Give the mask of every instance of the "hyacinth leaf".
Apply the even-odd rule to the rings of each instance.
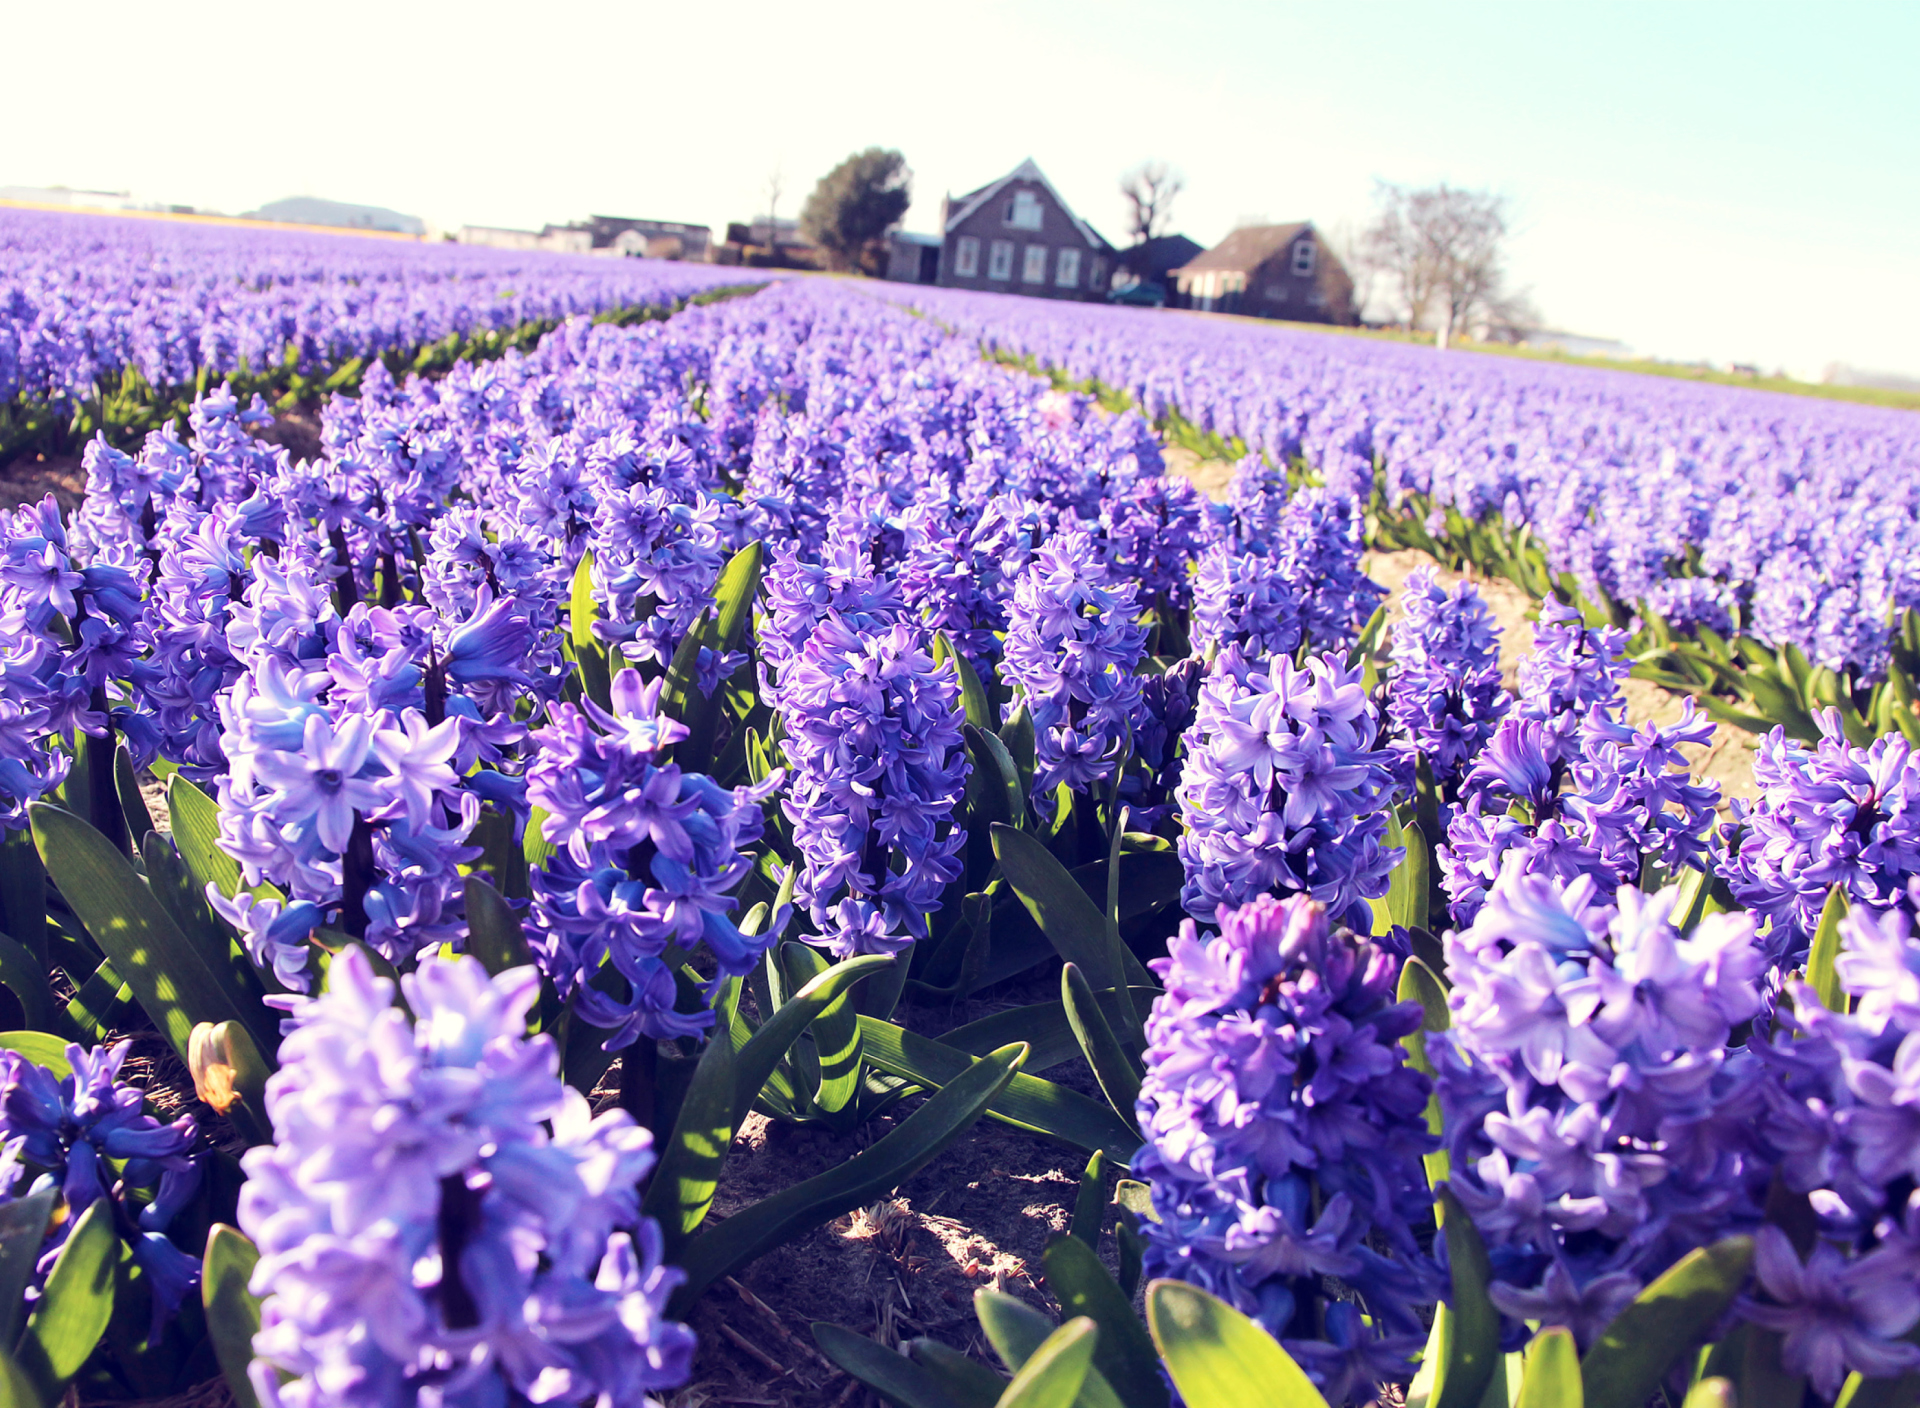
[[[35,1387],[27,1372],[15,1357],[0,1347],[0,1403],[5,1403],[11,1408],[45,1408],[45,1401]]]
[[[1442,1191],[1435,1205],[1447,1244],[1451,1281],[1451,1342],[1444,1360],[1437,1367],[1432,1408],[1478,1408],[1501,1358],[1499,1347],[1500,1317],[1487,1292],[1492,1276],[1489,1256],[1479,1233],[1451,1190]]]
[[[1101,1152],[1096,1151],[1090,1158],[1079,1183],[1070,1224],[1070,1234],[1097,1250],[1108,1199],[1106,1195],[1107,1161]]]
[[[1120,1118],[1132,1125],[1138,1120],[1135,1111],[1141,1084],[1141,1075],[1127,1051],[1121,1046],[1095,1000],[1093,990],[1078,966],[1069,961],[1062,969],[1062,1002],[1074,1035],[1109,1103]]]
[[[219,814],[217,803],[195,784],[177,772],[169,779],[167,794],[172,837],[196,885],[203,894],[206,884],[213,883],[227,898],[246,891],[258,897],[280,897],[276,888],[264,885],[250,888],[243,885],[240,866],[218,846]]]
[[[989,1118],[1029,1133],[1041,1135],[1089,1153],[1100,1152],[1119,1165],[1129,1164],[1141,1145],[1139,1133],[1104,1104],[1027,1073],[1022,1068],[993,1100],[986,1112]],[[876,1018],[860,1017],[865,1060],[877,1070],[931,1088],[943,1088],[966,1075],[982,1059]]]
[[[1738,1326],[1709,1356],[1707,1376],[1723,1373],[1734,1381],[1735,1401],[1742,1408],[1802,1408],[1808,1385],[1804,1376],[1792,1374],[1783,1367],[1781,1357],[1782,1335],[1746,1322]]]
[[[1105,917],[1080,885],[1036,837],[996,823],[992,830],[994,852],[1009,883],[1059,956],[1093,975],[1099,989],[1116,988],[1122,980],[1152,986],[1151,978],[1130,952],[1125,952],[1125,975],[1113,973],[1107,950]]]
[[[978,676],[964,655],[955,650],[945,631],[937,631],[934,636],[933,660],[937,666],[949,660],[954,662],[959,683],[966,723],[977,729],[986,730],[990,728],[990,707],[985,690]]]
[[[998,736],[1015,765],[1019,781],[1020,804],[1015,810],[1015,819],[1023,819],[1025,814],[1025,799],[1031,792],[1036,765],[1037,749],[1035,730],[1029,710],[1022,703],[998,730]]]
[[[975,1293],[974,1302],[976,1316],[991,1346],[1011,1372],[1018,1373],[1058,1329],[1050,1318],[1019,1299],[1001,1292],[984,1289]],[[1123,1408],[1122,1401],[1097,1367],[1090,1367],[1077,1398],[1078,1408]]]
[[[737,1129],[779,1063],[823,1009],[861,978],[896,961],[888,955],[867,955],[844,960],[808,982],[803,988],[787,997],[738,1052],[735,1064],[735,1099],[733,1125]]]
[[[1530,1343],[1525,1354],[1523,1375],[1514,1408],[1584,1408],[1583,1386],[1578,1352],[1571,1332],[1564,1327],[1555,1326],[1542,1330]]]
[[[824,1006],[809,1026],[820,1074],[813,1101],[822,1113],[830,1117],[849,1110],[860,1084],[862,1042],[859,1017],[853,1006],[854,989],[850,987]],[[804,943],[785,943],[779,950],[790,988],[804,990],[805,985],[831,970],[831,966],[818,950]],[[896,961],[889,972],[899,972],[904,966]]]
[[[973,1124],[1016,1071],[1027,1049],[1017,1044],[992,1053],[934,1095],[878,1141],[840,1166],[790,1187],[726,1219],[689,1242],[679,1263],[689,1278],[669,1303],[669,1316],[679,1319],[710,1283],[743,1264],[828,1219],[876,1200],[924,1167]]]
[[[10,1202],[0,1204],[0,1346],[12,1346],[18,1338],[20,1316],[25,1309],[23,1297],[33,1275],[59,1190],[49,1187]]]
[[[597,644],[591,627],[598,614],[592,579],[594,560],[591,550],[584,552],[571,581],[569,604],[569,629],[571,642],[577,651],[586,649]]]
[[[1654,1281],[1609,1324],[1581,1361],[1588,1408],[1643,1408],[1673,1364],[1697,1345],[1735,1299],[1753,1263],[1754,1247],[1751,1237],[1737,1236],[1692,1251]]]
[[[706,1218],[735,1129],[735,1053],[732,1041],[718,1032],[706,1043],[681,1104],[671,1135],[666,1140],[643,1201],[643,1213],[658,1220],[669,1261]]]
[[[0,929],[15,938],[44,966],[47,953],[46,892],[44,868],[33,845],[31,836],[23,831],[13,831],[0,840]]]
[[[1724,1377],[1715,1376],[1702,1379],[1692,1385],[1683,1401],[1682,1408],[1737,1408],[1737,1399],[1732,1382]],[[1841,1398],[1836,1401],[1836,1408],[1867,1408],[1866,1404],[1856,1399],[1850,1403],[1844,1389]],[[1883,1404],[1875,1408],[1884,1408]]]
[[[49,804],[35,803],[28,808],[34,835],[47,871],[73,910],[183,1061],[193,1026],[198,1021],[220,1022],[232,1017],[246,1024],[257,1048],[277,1051],[278,1023],[275,1014],[261,1005],[258,994],[237,984],[223,954],[209,955],[183,932],[125,858],[101,834],[70,813]]]
[[[1711,886],[1710,878],[1704,869],[1686,868],[1676,883],[1672,922],[1675,928],[1683,934],[1690,934],[1707,912],[1707,902]]]
[[[1821,1002],[1829,1011],[1844,1013],[1848,1011],[1848,997],[1841,985],[1836,963],[1842,944],[1842,927],[1849,909],[1844,887],[1836,882],[1829,889],[1809,952],[1806,968],[1806,979],[1818,995]]]
[[[24,946],[5,934],[0,934],[0,982],[15,998],[21,1010],[23,1022],[27,1028],[38,1031],[55,1031],[60,1009],[48,981],[44,967]]]
[[[1849,1375],[1835,1401],[1834,1408],[1913,1408],[1920,1403],[1920,1372],[1909,1372],[1896,1377],[1867,1379],[1855,1372]],[[1725,1403],[1713,1402],[1707,1404],[1705,1408],[1736,1408],[1736,1398]],[[1920,1329],[1907,1333],[1908,1342],[1920,1343]],[[1722,1380],[1703,1380],[1703,1382],[1726,1382]]]
[[[42,1031],[16,1031],[0,1033],[0,1050],[10,1050],[49,1070],[58,1078],[63,1079],[71,1074],[72,1069],[66,1053],[66,1041],[59,1037]]]
[[[1403,847],[1405,854],[1391,874],[1386,902],[1388,915],[1392,922],[1410,930],[1427,928],[1430,888],[1430,866],[1426,840],[1419,827],[1411,825],[1402,827],[1396,817],[1389,811],[1386,845]]]
[[[530,869],[542,869],[558,848],[546,835],[545,823],[549,816],[548,811],[534,804],[529,810],[529,815],[523,835],[522,847],[524,860]]]
[[[1004,822],[1017,824],[1024,812],[1018,771],[1004,743],[993,733],[970,723],[962,727],[969,751],[970,767],[967,788],[967,801],[970,829],[978,830],[982,823]]]
[[[1122,855],[1130,809],[1122,806],[1115,821],[1107,863],[1105,917],[1109,971],[1125,974],[1126,950],[1120,934],[1121,915]],[[1123,980],[1114,987],[1122,1013],[1121,1033],[1128,1050],[1136,1052],[1143,1051],[1146,1046],[1143,1025],[1133,1006],[1129,984]],[[1121,1111],[1124,1117],[1131,1110],[1129,1106]]]
[[[1148,1326],[1167,1371],[1187,1408],[1324,1408],[1327,1402],[1306,1374],[1275,1339],[1246,1316],[1204,1291],[1180,1281],[1158,1280],[1149,1284],[1146,1300]]]
[[[999,1408],[1071,1408],[1078,1398],[1093,1362],[1100,1335],[1099,1328],[1087,1317],[1077,1317],[1060,1326],[1029,1357],[1000,1397]]]
[[[136,844],[149,833],[157,829],[142,791],[127,747],[122,743],[116,750],[113,763],[115,787],[127,831]]]
[[[908,1357],[884,1347],[867,1337],[830,1322],[813,1322],[811,1329],[814,1341],[822,1353],[839,1369],[901,1408],[991,1408],[998,1395],[985,1401],[955,1393],[946,1379]]]
[[[980,1362],[936,1340],[922,1337],[908,1341],[905,1347],[911,1360],[933,1374],[951,1395],[969,1408],[995,1408],[1008,1383],[1007,1379]]]
[[[1419,1001],[1423,1010],[1422,1026],[1401,1039],[1409,1064],[1431,1079],[1434,1074],[1434,1066],[1426,1048],[1429,1033],[1447,1030],[1451,1023],[1444,985],[1429,966],[1419,957],[1409,957],[1403,966],[1397,992],[1398,1001]],[[1430,1186],[1437,1187],[1450,1176],[1450,1156],[1443,1147],[1422,1156]],[[1437,1092],[1431,1092],[1425,1112],[1429,1132],[1436,1135],[1444,1134],[1444,1123]]]
[[[112,1199],[99,1198],[82,1213],[47,1278],[43,1293],[26,1325],[16,1349],[19,1363],[45,1400],[55,1400],[93,1352],[111,1318],[117,1282],[119,1240],[113,1227]]]
[[[247,1373],[253,1356],[252,1341],[261,1324],[261,1302],[247,1288],[259,1256],[256,1247],[240,1230],[227,1224],[216,1224],[210,1232],[203,1261],[201,1290],[209,1337],[228,1387],[238,1408],[260,1408]]]
[[[1027,1041],[1033,1052],[1023,1070],[1035,1075],[1081,1054],[1063,1005],[1056,1001],[1007,1009],[948,1031],[939,1038],[943,1044],[976,1056],[1015,1040]],[[1114,992],[1096,993],[1094,998],[1110,1024],[1118,1021],[1118,1001]],[[1131,991],[1136,1003],[1152,1001],[1158,990],[1135,987]]]
[[[1167,1408],[1169,1401],[1153,1343],[1125,1295],[1090,1245],[1072,1236],[1052,1239],[1043,1253],[1048,1287],[1060,1304],[1063,1314],[1089,1317],[1100,1327],[1100,1338],[1093,1351],[1093,1363],[1122,1397],[1128,1408]]]
[[[476,873],[465,877],[464,899],[469,931],[468,952],[478,958],[489,974],[495,976],[513,968],[531,965],[534,961],[519,917],[508,902],[487,879]]]

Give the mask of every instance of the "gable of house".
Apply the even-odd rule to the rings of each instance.
[[[1104,296],[1112,267],[1113,247],[1067,205],[1031,158],[1001,178],[956,199],[950,197],[943,208],[939,281],[942,286],[1007,291],[1047,297],[1083,299]]]
[[[1309,321],[1325,321],[1344,316],[1353,285],[1343,266],[1308,221],[1242,228],[1173,272],[1179,293],[1188,297],[1196,309]]]

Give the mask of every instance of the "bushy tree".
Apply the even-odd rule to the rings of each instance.
[[[903,217],[909,205],[911,173],[901,152],[872,146],[847,158],[821,179],[805,203],[800,216],[800,232],[822,250],[831,269],[878,273],[885,255],[880,240]]]

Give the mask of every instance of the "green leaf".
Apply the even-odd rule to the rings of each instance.
[[[106,1042],[111,1034],[123,1025],[122,1016],[130,1016],[137,1008],[131,988],[121,982],[117,971],[110,960],[101,962],[93,974],[89,976],[66,1006],[67,1019],[83,1034],[83,1038],[97,1044]]]
[[[239,864],[218,846],[219,820],[217,804],[204,791],[177,772],[169,780],[167,792],[172,838],[194,881],[195,888],[203,894],[207,883],[216,884],[221,894],[230,898],[245,891],[259,897],[280,897],[280,892],[273,885],[244,886]]]
[[[824,1115],[833,1116],[849,1108],[860,1086],[862,1044],[858,1013],[853,1009],[854,985],[827,1004],[809,1025],[820,1073],[814,1101]],[[791,988],[799,988],[831,969],[820,952],[805,943],[785,943],[779,948]],[[897,961],[892,971],[897,972],[901,966]]]
[[[1127,1125],[1137,1127],[1135,1109],[1141,1086],[1141,1075],[1113,1033],[1094,998],[1093,990],[1077,965],[1069,961],[1062,969],[1062,1003],[1075,1037],[1112,1109]]]
[[[848,959],[828,969],[786,1000],[759,1028],[736,1056],[733,1126],[738,1128],[778,1064],[821,1011],[859,979],[896,961],[886,955],[868,955]]]
[[[1106,948],[1109,972],[1125,974],[1127,953],[1120,934],[1121,915],[1122,851],[1130,809],[1122,806],[1114,823],[1106,869]],[[1142,1021],[1133,1006],[1128,983],[1122,980],[1112,989],[1118,998],[1122,1017],[1120,1030],[1126,1050],[1136,1053],[1144,1051],[1146,1044]],[[1132,1119],[1132,1105],[1119,1108],[1123,1118]]]
[[[1435,1072],[1425,1046],[1428,1033],[1448,1030],[1450,1015],[1444,986],[1428,965],[1418,957],[1409,957],[1403,966],[1397,993],[1398,1001],[1419,1001],[1423,1010],[1422,1026],[1401,1039],[1408,1056],[1408,1063],[1431,1079]],[[1450,1175],[1450,1155],[1442,1148],[1423,1156],[1430,1186],[1436,1187]],[[1437,1090],[1430,1094],[1426,1114],[1429,1132],[1438,1136],[1445,1131]]]
[[[5,934],[0,934],[0,980],[19,1002],[26,1025],[33,1030],[54,1031],[61,1012],[48,982],[44,967],[24,946]]]
[[[957,651],[945,631],[936,631],[932,656],[936,666],[950,658],[955,664],[967,724],[984,731],[990,729],[990,710],[986,693],[978,676],[964,655]]]
[[[1451,1346],[1440,1372],[1431,1408],[1477,1408],[1501,1358],[1499,1346],[1500,1315],[1487,1294],[1491,1273],[1487,1251],[1477,1230],[1452,1192],[1446,1189],[1435,1203],[1447,1245],[1451,1278]]]
[[[1062,1003],[1048,1002],[1006,1009],[943,1033],[941,1043],[977,1056],[1013,1040],[1029,1042],[1034,1051],[1023,1070],[1036,1074],[1082,1054]],[[1095,993],[1096,1001],[1110,1025],[1120,1019],[1115,993]],[[1135,987],[1131,993],[1137,1002],[1151,1002],[1159,990]]]
[[[71,1065],[66,1054],[67,1042],[62,1038],[42,1031],[16,1031],[0,1033],[0,1049],[15,1051],[33,1063],[45,1067],[57,1077],[63,1079],[71,1074]]]
[[[1428,850],[1425,837],[1417,825],[1401,827],[1397,836],[1392,834],[1399,822],[1389,814],[1389,833],[1386,844],[1402,846],[1406,854],[1390,875],[1386,906],[1392,922],[1409,929],[1427,929],[1431,881]]]
[[[1843,886],[1837,883],[1830,887],[1810,949],[1806,967],[1806,978],[1828,1010],[1845,1014],[1849,1008],[1847,996],[1841,985],[1835,962],[1841,950],[1841,926],[1848,913],[1848,903]]]
[[[1147,1289],[1147,1321],[1154,1341],[1186,1408],[1324,1408],[1327,1401],[1277,1341],[1247,1317],[1199,1288],[1178,1281],[1156,1280]]]
[[[1067,1321],[1050,1335],[1017,1372],[999,1400],[999,1408],[1070,1408],[1079,1396],[1093,1359],[1100,1334],[1094,1322],[1084,1316]]]
[[[880,1140],[842,1165],[790,1187],[726,1219],[689,1242],[679,1263],[689,1278],[669,1304],[669,1315],[678,1319],[714,1279],[832,1217],[874,1201],[917,1172],[959,1137],[982,1113],[1016,1071],[1026,1052],[1023,1046],[1009,1046],[990,1055],[934,1095]]]
[[[46,891],[44,868],[28,833],[15,831],[0,839],[0,930],[10,934],[44,965],[47,953]]]
[[[591,627],[598,614],[597,602],[594,593],[592,579],[594,560],[592,552],[588,550],[582,557],[572,577],[569,604],[569,632],[571,641],[577,650],[598,645]]]
[[[1571,1332],[1563,1327],[1555,1326],[1543,1330],[1532,1340],[1525,1353],[1524,1372],[1515,1408],[1584,1408],[1583,1387],[1578,1352]]]
[[[735,1130],[735,1052],[729,1032],[718,1028],[709,1036],[646,1192],[642,1212],[659,1220],[669,1260],[706,1219]]]
[[[1012,1078],[987,1111],[991,1118],[1027,1132],[1044,1135],[1089,1153],[1099,1151],[1120,1165],[1129,1164],[1142,1143],[1137,1130],[1119,1119],[1107,1105],[1027,1073],[1023,1070]],[[945,1087],[974,1068],[977,1058],[937,1041],[911,1033],[894,1024],[863,1016],[861,1020],[864,1059],[877,1070],[930,1087]]]
[[[995,733],[970,723],[962,730],[973,751],[975,766],[997,778],[1005,808],[1000,818],[993,818],[989,811],[989,820],[1002,820],[1016,825],[1025,813],[1025,796],[1018,767],[1005,742]]]
[[[953,1393],[935,1373],[894,1351],[885,1348],[869,1338],[829,1322],[814,1322],[811,1327],[814,1341],[824,1355],[847,1374],[902,1408],[982,1408],[978,1401],[965,1399]]]
[[[723,654],[738,644],[760,584],[763,548],[757,540],[736,552],[716,580],[713,608],[702,612],[674,654],[662,695],[661,712],[686,724],[690,735],[674,746],[674,760],[686,771],[708,771],[725,690],[717,687],[710,696],[701,694],[697,679],[699,654],[702,646]]]
[[[464,889],[465,909],[469,930],[468,951],[480,961],[490,975],[496,976],[510,969],[531,965],[533,960],[519,916],[505,898],[487,879],[477,873],[466,876]]]
[[[1732,1303],[1751,1268],[1754,1252],[1752,1239],[1741,1235],[1693,1250],[1652,1283],[1608,1325],[1581,1362],[1587,1408],[1643,1408],[1673,1364],[1698,1343]]]
[[[1010,1371],[1016,1372],[1025,1366],[1057,1328],[1051,1319],[1015,1297],[990,1290],[982,1290],[975,1293],[974,1304],[977,1317],[991,1345]],[[1097,1367],[1089,1369],[1077,1400],[1078,1408],[1124,1408],[1122,1401]]]
[[[226,954],[212,955],[188,939],[129,863],[104,836],[70,813],[49,804],[35,803],[28,808],[34,835],[46,868],[71,908],[183,1060],[193,1025],[198,1021],[218,1022],[232,1018],[245,1023],[259,1050],[277,1050],[278,1022],[256,995],[241,989],[226,966]]]
[[[936,1340],[916,1337],[906,1343],[905,1348],[913,1362],[928,1370],[952,1396],[971,1408],[995,1408],[1008,1380],[980,1362]]]
[[[1737,1399],[1731,1381],[1723,1377],[1715,1376],[1701,1379],[1692,1386],[1685,1397],[1682,1408],[1737,1408]],[[1849,1405],[1843,1394],[1836,1408],[1868,1408],[1867,1404],[1857,1399]],[[1875,1408],[1890,1408],[1890,1405],[1875,1405]]]
[[[1070,1234],[1097,1250],[1106,1208],[1109,1203],[1106,1190],[1107,1171],[1105,1155],[1096,1151],[1090,1157],[1079,1183],[1070,1225]]]
[[[0,1348],[0,1402],[12,1408],[45,1408],[45,1403],[26,1371],[14,1356]]]
[[[247,1288],[259,1255],[253,1243],[238,1229],[226,1224],[216,1224],[209,1235],[202,1271],[202,1296],[210,1341],[237,1408],[260,1408],[247,1373],[253,1357],[252,1339],[261,1326],[261,1301]]]
[[[113,1229],[111,1198],[99,1198],[83,1212],[49,1274],[41,1298],[28,1321],[16,1351],[21,1365],[45,1401],[57,1399],[94,1350],[112,1316],[120,1243]]]
[[[1115,988],[1122,980],[1150,986],[1153,980],[1131,955],[1127,954],[1127,974],[1113,974],[1107,951],[1105,917],[1069,872],[1057,861],[1037,837],[997,823],[992,829],[993,848],[1004,875],[1040,929],[1061,957],[1091,974],[1096,988]]]
[[[1026,801],[1032,789],[1036,762],[1036,736],[1030,712],[1022,703],[1006,721],[997,734],[1014,763],[1019,781],[1019,804],[1013,812],[1016,819],[1024,818],[1026,811]]]
[[[234,928],[215,915],[205,897],[205,885],[197,883],[171,839],[156,832],[148,832],[140,848],[150,890],[189,941],[199,946],[210,960],[223,956],[225,969],[238,990],[245,990],[257,1001],[265,1001],[268,978],[257,969]],[[272,981],[276,991],[281,987],[276,977]]]
[[[1158,1371],[1159,1362],[1152,1342],[1130,1304],[1091,1246],[1072,1236],[1053,1239],[1043,1252],[1048,1287],[1066,1314],[1090,1317],[1100,1328],[1100,1338],[1093,1354],[1093,1363],[1122,1396],[1127,1408],[1166,1408],[1170,1400]]]
[[[58,1189],[49,1187],[40,1191],[0,1205],[0,1346],[12,1346],[17,1340],[24,1293],[32,1278],[53,1211]]]
[[[115,750],[114,765],[115,786],[126,826],[134,844],[138,845],[146,835],[156,829],[152,816],[140,787],[127,746],[123,743]]]

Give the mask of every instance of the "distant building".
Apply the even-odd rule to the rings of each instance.
[[[1920,377],[1899,373],[1858,368],[1840,363],[1832,363],[1827,366],[1822,376],[1822,383],[1827,385],[1907,392],[1920,392]]]
[[[1113,283],[1116,288],[1128,288],[1143,284],[1157,285],[1168,293],[1170,306],[1181,303],[1173,271],[1189,263],[1204,253],[1204,247],[1187,237],[1178,234],[1154,237],[1117,252]]]
[[[128,192],[110,192],[70,188],[62,186],[48,187],[0,186],[0,202],[42,206],[69,207],[77,210],[190,213],[191,208],[135,199]]]
[[[456,236],[459,242],[508,249],[619,256],[707,260],[712,230],[708,226],[611,216],[597,215],[563,225],[548,224],[539,231],[502,227],[464,225]]]
[[[1621,340],[1584,335],[1551,329],[1526,329],[1513,339],[1520,346],[1535,350],[1554,352],[1572,356],[1619,359],[1632,357],[1633,349]]]
[[[1351,324],[1356,323],[1351,276],[1308,221],[1288,224],[1245,227],[1235,231],[1219,244],[1172,271],[1179,292],[1194,309],[1300,321]]]
[[[944,287],[992,290],[1048,298],[1090,301],[1105,298],[1116,256],[1112,245],[1069,207],[1030,158],[1003,177],[962,196],[943,200],[936,283]]]
[[[354,204],[307,196],[299,196],[275,201],[245,214],[242,218],[283,223],[382,231],[422,236],[427,233],[423,219],[382,207]]]
[[[710,249],[709,262],[739,266],[815,269],[823,266],[822,251],[800,233],[797,219],[770,219],[763,216],[747,222],[731,222],[726,226],[724,243]]]
[[[938,279],[942,241],[941,235],[894,231],[888,234],[888,264],[884,275],[888,280],[933,285]]]
[[[541,237],[539,232],[513,228],[467,225],[460,228],[455,237],[458,243],[514,250],[529,250],[541,248]]]

